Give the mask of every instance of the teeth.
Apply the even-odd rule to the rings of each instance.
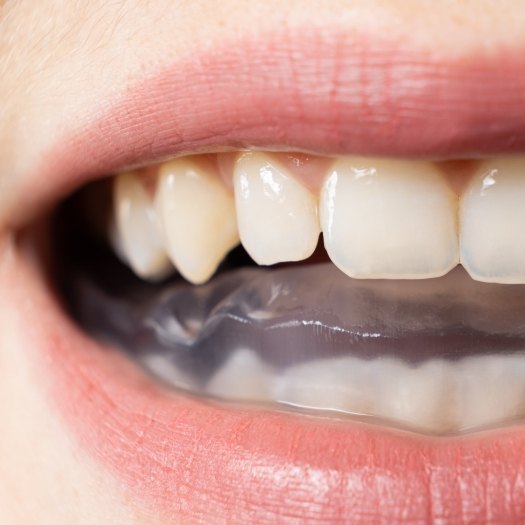
[[[228,360],[222,367],[210,380],[207,386],[207,394],[217,397],[242,401],[257,401],[262,402],[271,400],[271,395],[270,391],[272,374],[270,369],[263,363],[255,352],[247,349],[243,349],[235,351]]]
[[[274,389],[273,398],[277,401],[298,407],[331,410],[355,414],[369,414],[373,412],[372,400],[374,385],[370,379],[370,367],[368,362],[350,356],[337,359],[319,359],[291,367],[282,375],[276,379]]]
[[[496,355],[492,356],[481,356],[468,358],[460,364],[460,390],[458,395],[460,420],[463,428],[469,429],[506,422],[522,418],[525,414],[525,360],[523,356]]]
[[[150,200],[138,176],[132,173],[125,173],[115,177],[114,188],[114,221],[110,235],[116,252],[129,263],[135,273],[144,278],[154,280],[164,277],[171,272],[173,268],[167,256],[162,243],[157,217]]]
[[[189,375],[180,370],[177,366],[163,356],[158,354],[148,355],[147,354],[140,357],[139,362],[154,375],[163,381],[167,384],[172,385],[185,390],[195,390],[197,387],[196,381]]]
[[[166,243],[169,255],[179,272],[187,279],[196,284],[204,282],[210,278],[224,257],[239,241],[236,222],[234,198],[211,168],[187,158],[181,158],[165,164],[161,167],[159,184],[156,197],[159,212],[163,222]]]
[[[478,429],[522,420],[525,414],[525,359],[523,355],[485,356],[470,357],[454,362],[437,359],[415,366],[393,358],[379,358],[367,360],[349,356],[340,358],[318,359],[291,367],[279,373],[265,365],[255,352],[248,350],[240,350],[233,354],[209,382],[205,393],[218,398],[236,401],[273,402],[304,409],[371,417],[417,431],[441,435]]]
[[[456,383],[453,366],[442,360],[432,360],[418,366],[410,366],[394,359],[385,360],[376,363],[376,370],[378,390],[376,409],[376,414],[383,418],[393,420],[409,426],[432,432],[444,433],[457,429],[457,404]]]
[[[352,357],[320,359],[292,367],[276,380],[273,396],[274,400],[291,405],[305,408],[329,410],[358,415],[370,415],[428,432],[443,433],[457,429],[457,415],[456,383],[451,366],[442,360],[435,360],[413,367],[395,359],[376,359],[369,361]]]
[[[484,162],[477,171],[462,196],[460,204],[461,263],[473,278],[480,281],[504,283],[525,283],[525,237],[523,233],[525,224],[525,159],[508,158]]]
[[[429,163],[392,160],[378,160],[351,158],[343,158],[336,162],[322,189],[320,206],[321,222],[327,251],[334,264],[349,276],[361,278],[390,278],[413,279],[435,277],[445,274],[458,263],[457,199],[436,167]]]
[[[474,280],[525,284],[525,206],[525,160],[514,158],[498,159],[481,163],[458,200],[441,171],[432,163],[352,158],[336,158],[321,187],[318,218],[318,198],[299,182],[294,169],[266,153],[248,152],[240,155],[232,168],[235,199],[208,158],[186,157],[161,165],[154,204],[138,173],[123,173],[114,180],[113,220],[109,234],[116,252],[142,277],[152,280],[164,277],[176,266],[182,275],[196,284],[208,280],[227,253],[239,242],[238,222],[243,245],[258,264],[269,264],[306,259],[314,252],[322,225],[326,249],[334,264],[349,276],[361,278],[419,279],[444,275],[460,260]],[[232,353],[206,384],[157,354],[142,360],[145,367],[166,382],[188,390],[235,401],[274,402],[299,407],[373,417],[416,430],[441,434],[475,429],[525,418],[525,355],[481,355],[449,361],[438,358],[414,365],[389,357],[363,359],[352,356],[318,359],[280,369],[265,362],[263,355],[246,348]],[[252,319],[262,321],[273,316],[271,307],[253,311]],[[318,171],[321,182],[326,166]],[[460,321],[469,323],[467,312]],[[285,292],[276,287],[276,297]]]
[[[333,160],[322,158],[305,172],[276,155],[260,152],[243,152],[236,159],[214,165],[207,155],[186,157],[161,165],[154,206],[137,173],[125,173],[116,177],[114,184],[114,212],[108,235],[116,252],[141,277],[156,281],[173,271],[173,263],[183,276],[194,283],[201,283],[210,278],[226,254],[241,240],[247,251],[259,265],[307,259],[314,251],[322,228],[327,253],[337,267],[349,276],[358,278],[421,279],[441,276],[461,262],[474,280],[512,284],[525,283],[525,238],[521,232],[525,219],[525,159],[513,157],[482,161],[471,178],[452,171],[446,176],[436,164],[426,162],[342,157]],[[219,166],[224,179],[232,174],[235,198],[219,175]],[[454,174],[467,184],[456,183],[455,191],[462,194],[459,200],[452,188]],[[299,181],[308,180],[309,187],[320,187],[319,198]]]
[[[317,213],[317,199],[304,187],[281,165],[267,154],[250,152],[241,155],[234,166],[234,186],[240,235],[244,248],[258,264],[267,265],[288,261],[296,261],[306,259],[312,254],[316,247],[320,231]]]

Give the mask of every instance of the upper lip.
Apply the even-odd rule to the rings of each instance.
[[[8,204],[24,201],[27,207],[1,206],[0,224],[16,225],[27,218],[27,211],[57,199],[85,181],[129,166],[144,164],[178,154],[218,149],[251,147],[308,150],[323,153],[348,153],[400,157],[460,158],[525,151],[525,73],[522,53],[466,57],[445,61],[434,57],[427,52],[388,41],[347,35],[338,30],[327,40],[306,29],[287,36],[278,31],[252,39],[241,37],[166,68],[151,77],[142,80],[88,126],[74,130],[43,156],[33,174],[22,178]]]

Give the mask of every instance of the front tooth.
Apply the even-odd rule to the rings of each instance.
[[[334,165],[322,188],[320,207],[321,223],[327,251],[334,264],[349,276],[361,278],[417,279],[435,277],[445,274],[458,263],[457,198],[437,168],[430,163],[410,161],[350,158],[341,158]]]
[[[233,197],[211,168],[188,158],[181,158],[165,164],[160,168],[160,178],[157,193],[157,204],[163,222],[168,253],[179,271],[185,278],[196,284],[207,281],[215,271],[226,254],[239,243]]]
[[[444,433],[457,429],[457,381],[454,367],[444,360],[436,359],[414,366],[395,359],[378,359],[375,364],[375,370],[377,377],[377,396],[376,415],[428,432]]]
[[[164,277],[173,270],[164,248],[156,214],[152,204],[138,176],[133,173],[124,173],[116,176],[114,184],[114,207],[113,222],[111,226],[110,237],[118,255],[126,261],[138,275],[144,278],[154,280]]]
[[[525,159],[515,158],[488,160],[480,166],[460,199],[460,228],[461,262],[473,279],[481,281],[513,284],[525,282],[525,237],[523,233],[525,225]]]
[[[522,355],[487,355],[465,358],[458,364],[459,374],[459,407],[460,421],[463,431],[484,426],[507,422],[523,418],[524,414],[525,384],[525,361]]]
[[[267,265],[288,261],[295,261],[308,258],[313,252],[317,244],[320,231],[317,209],[317,199],[304,187],[281,165],[266,153],[248,152],[239,157],[234,167],[234,185],[240,236],[243,246],[258,264]]]

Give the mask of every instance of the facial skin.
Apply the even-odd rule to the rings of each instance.
[[[85,453],[65,428],[43,386],[33,350],[20,327],[33,321],[26,313],[39,316],[28,294],[25,313],[12,309],[10,300],[19,257],[12,235],[32,209],[31,187],[40,183],[37,172],[47,152],[71,132],[86,126],[142,79],[183,58],[188,60],[198,52],[228,41],[235,34],[254,35],[280,27],[292,32],[307,24],[320,34],[329,35],[336,27],[352,34],[366,33],[371,40],[387,35],[405,46],[413,46],[443,60],[513,52],[525,47],[525,4],[514,0],[409,0],[294,0],[288,1],[206,0],[189,2],[166,0],[81,1],[77,0],[7,0],[0,4],[0,223],[0,291],[0,311],[0,523],[27,524],[37,523],[64,524],[118,523],[123,524],[184,523],[176,517],[167,518],[130,493],[112,475]]]

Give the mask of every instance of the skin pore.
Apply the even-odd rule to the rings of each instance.
[[[402,48],[413,48],[437,60],[464,60],[518,53],[524,48],[525,4],[514,0],[329,0],[222,0],[179,1],[165,0],[91,0],[0,0],[0,215],[0,397],[0,523],[88,524],[93,523],[122,524],[187,523],[184,519],[141,500],[100,464],[93,460],[66,429],[44,385],[35,355],[37,343],[24,333],[24,325],[45,317],[17,274],[22,265],[15,237],[19,228],[29,216],[44,182],[37,176],[49,151],[57,149],[68,134],[92,127],[98,115],[113,109],[120,98],[133,89],[141,80],[214,47],[237,35],[263,34],[277,28],[290,34],[311,27],[310,37],[330,41],[330,33],[345,34],[350,38],[365,34],[368,40],[383,39],[385,34]],[[14,300],[24,308],[12,308]],[[291,63],[300,63],[296,57],[290,57]],[[280,52],[289,50],[284,42]],[[334,39],[333,45],[344,45]]]

